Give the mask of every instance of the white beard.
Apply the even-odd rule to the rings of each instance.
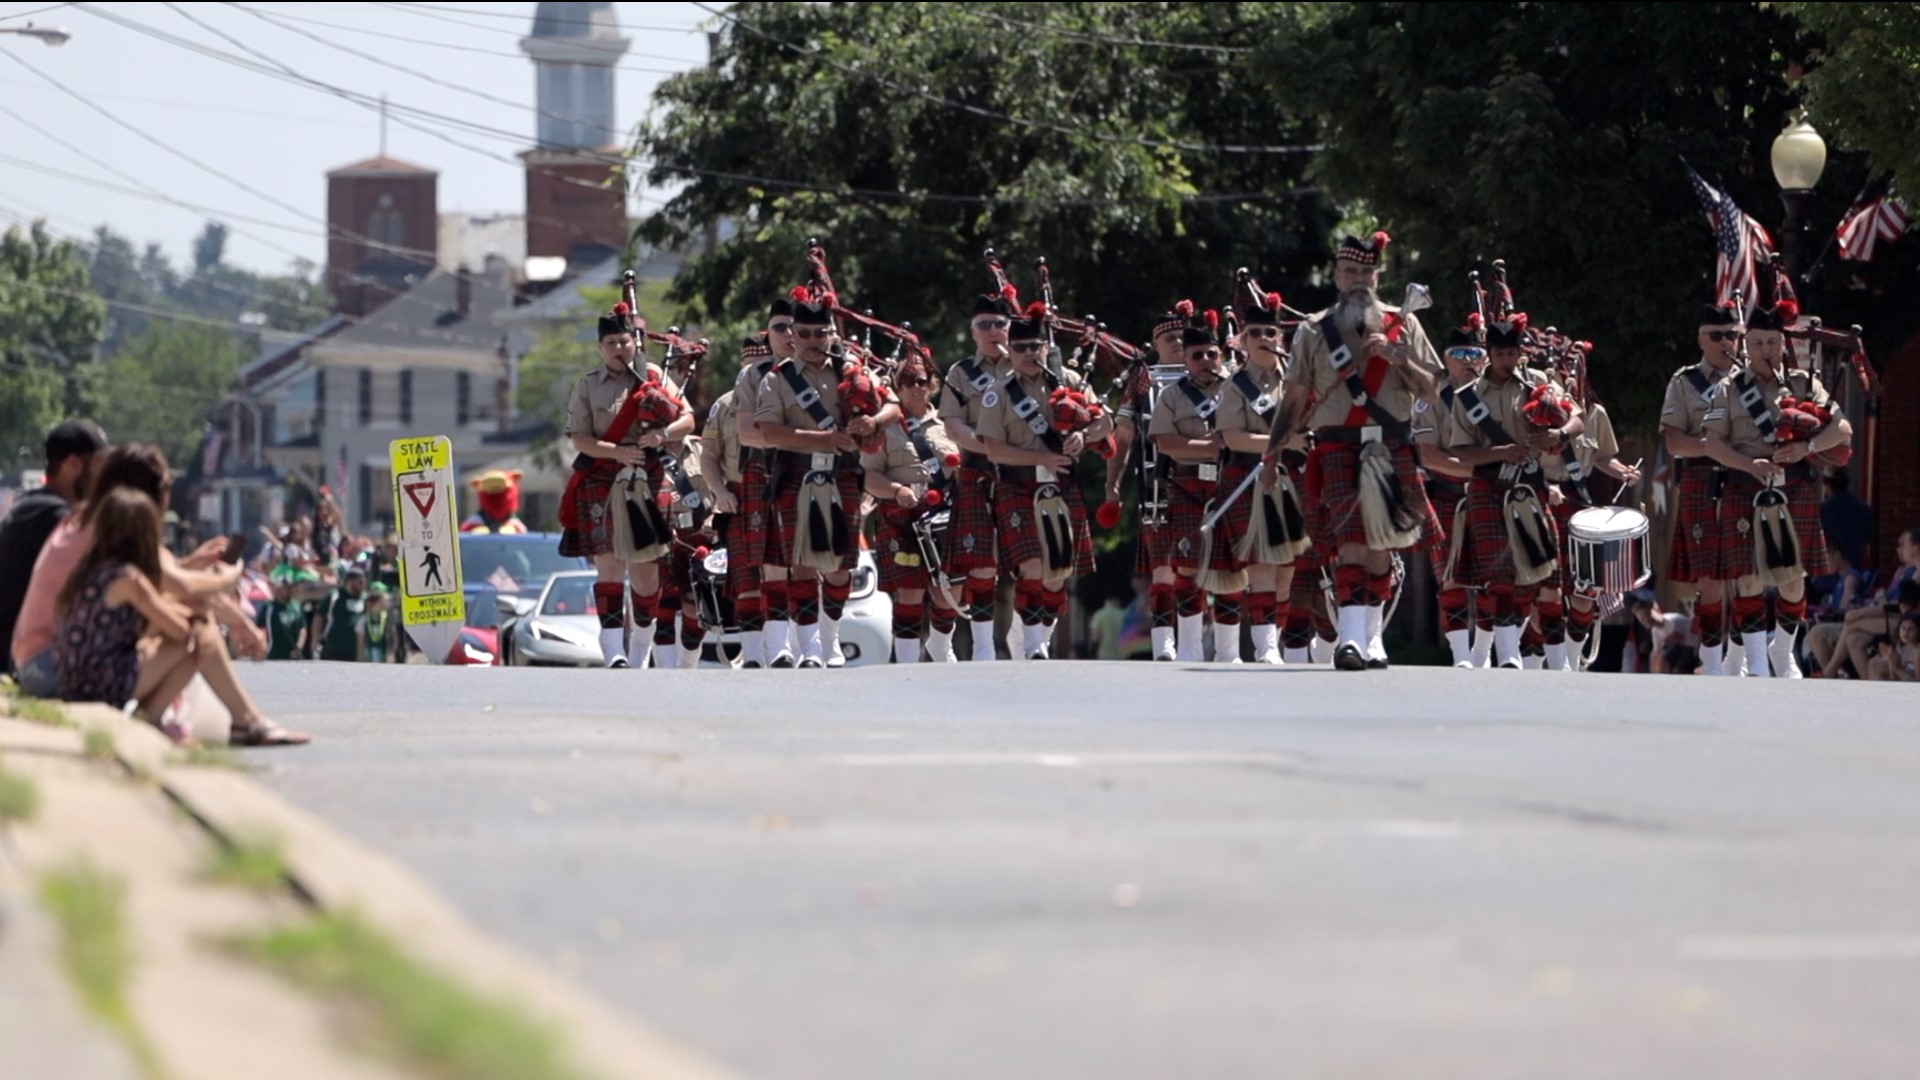
[[[1370,336],[1384,332],[1385,312],[1376,294],[1367,290],[1355,290],[1341,296],[1331,313],[1337,329],[1354,340],[1363,341]]]

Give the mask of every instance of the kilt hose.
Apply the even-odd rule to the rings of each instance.
[[[1326,546],[1336,559],[1339,548],[1347,544],[1368,545],[1359,492],[1360,445],[1321,442],[1308,457],[1307,485],[1303,490],[1308,503],[1309,529],[1317,547]],[[1428,550],[1444,542],[1446,533],[1426,493],[1426,478],[1419,465],[1415,447],[1406,443],[1389,447],[1401,488],[1414,511],[1424,519],[1420,537],[1411,549]]]
[[[769,564],[766,555],[769,535],[775,526],[769,495],[768,465],[761,454],[750,456],[742,469],[742,477],[735,491],[738,509],[732,531],[728,538],[729,566],[741,564],[754,568],[753,588],[757,588],[762,575],[759,568]]]
[[[998,542],[1002,562],[1016,569],[1023,561],[1044,559],[1044,555],[1034,503],[1035,493],[1041,485],[1035,481],[1002,477],[997,480],[995,491],[995,513],[998,524]],[[1055,484],[1067,506],[1074,533],[1074,574],[1089,575],[1095,572],[1090,523],[1084,496],[1077,477],[1070,473],[1065,475]]]
[[[1666,575],[1669,580],[1686,583],[1727,579],[1724,545],[1720,535],[1720,512],[1710,494],[1711,475],[1716,468],[1708,459],[1694,458],[1676,462],[1680,476],[1674,508],[1674,523],[1667,561]],[[1751,514],[1750,499],[1746,509]]]
[[[943,555],[947,573],[956,579],[977,570],[999,570],[996,554],[997,527],[994,496],[996,477],[992,471],[962,466],[953,490],[953,501]]]
[[[920,547],[912,528],[912,522],[924,512],[920,509],[906,510],[894,505],[881,504],[875,515],[874,555],[878,571],[878,588],[890,595],[910,589],[930,590],[932,585],[929,567],[925,566]]]
[[[1726,581],[1757,572],[1754,556],[1753,501],[1763,488],[1760,481],[1746,473],[1730,473],[1720,505],[1719,536]],[[1799,541],[1802,564],[1808,575],[1824,574],[1827,569],[1826,542],[1819,516],[1820,486],[1818,479],[1810,474],[1795,476],[1791,475],[1782,489],[1787,498],[1787,507]]]
[[[1467,486],[1465,525],[1467,531],[1455,569],[1454,580],[1465,586],[1484,589],[1496,586],[1515,588],[1515,562],[1507,526],[1504,505],[1506,490],[1505,484],[1475,477]],[[1550,528],[1554,528],[1553,551],[1560,552],[1562,548],[1554,516],[1550,514],[1546,517]],[[1526,588],[1556,587],[1559,580],[1551,577]]]
[[[614,554],[613,523],[608,514],[608,507],[616,485],[616,480],[623,467],[611,460],[596,458],[589,469],[575,471],[568,481],[569,492],[563,496],[563,505],[570,499],[574,505],[571,514],[562,513],[563,522],[570,515],[576,519],[572,526],[564,526],[558,552],[565,557],[595,557]],[[659,454],[649,453],[644,466],[647,488],[655,494],[667,489],[664,466]]]
[[[1466,499],[1465,481],[1436,476],[1429,478],[1428,489],[1429,500],[1435,511],[1435,515],[1445,528],[1447,541],[1429,546],[1428,551],[1436,588],[1448,580],[1447,571],[1453,550],[1461,538],[1456,535],[1456,512]]]
[[[795,539],[798,528],[802,527],[799,497],[806,473],[800,469],[786,469],[779,472],[774,489],[772,503],[779,519],[779,529],[767,532],[766,565],[792,567]],[[857,468],[837,470],[834,475],[846,527],[847,552],[840,557],[839,570],[850,571],[855,567],[858,558],[863,471]]]

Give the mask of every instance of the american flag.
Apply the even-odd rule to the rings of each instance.
[[[333,478],[332,489],[336,502],[344,508],[347,503],[350,484],[350,469],[347,444],[342,443],[333,465]]]
[[[1773,239],[1764,227],[1740,210],[1731,197],[1708,183],[1685,161],[1690,181],[1716,237],[1716,303],[1725,304],[1738,297],[1747,312],[1753,309],[1756,287],[1756,265],[1769,259],[1774,251]]]
[[[1878,244],[1882,241],[1895,241],[1906,232],[1910,220],[1907,212],[1898,200],[1889,195],[1881,195],[1856,205],[1840,223],[1836,231],[1836,240],[1841,260],[1872,262]]]

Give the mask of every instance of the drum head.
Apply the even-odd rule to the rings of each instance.
[[[1649,520],[1642,512],[1624,507],[1593,507],[1575,513],[1569,521],[1568,530],[1575,538],[1598,542],[1625,540],[1645,536],[1649,531]]]

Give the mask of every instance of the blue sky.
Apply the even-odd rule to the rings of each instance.
[[[178,264],[188,262],[191,240],[211,214],[155,200],[157,195],[231,214],[227,261],[263,272],[283,272],[296,255],[324,262],[325,172],[375,154],[380,140],[377,113],[334,92],[388,97],[393,104],[496,129],[488,133],[457,129],[444,119],[413,116],[409,121],[473,148],[463,148],[395,121],[388,126],[388,154],[438,170],[442,211],[521,211],[525,181],[515,154],[532,144],[534,68],[517,44],[530,29],[535,3],[448,3],[114,3],[92,4],[0,3],[0,27],[59,26],[73,35],[61,48],[13,35],[0,36],[0,107],[0,143],[0,229],[24,217],[46,216],[55,232],[84,235],[103,222],[141,244],[157,240]],[[619,128],[629,130],[646,115],[654,86],[668,74],[705,63],[707,13],[688,3],[616,3],[630,47],[616,74]],[[305,83],[274,78],[119,25],[90,9],[257,64],[292,69]],[[74,176],[147,192],[147,197],[86,185]],[[62,91],[22,62],[68,87]],[[152,137],[149,142],[101,111]],[[314,37],[367,55],[353,56]]]

